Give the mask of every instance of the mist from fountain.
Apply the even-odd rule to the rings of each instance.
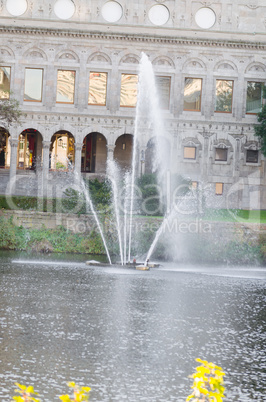
[[[121,183],[121,178],[120,171],[118,167],[118,166],[114,160],[108,160],[107,165],[107,170],[109,174],[109,178],[111,181],[112,190],[112,194],[114,209],[115,216],[118,236],[119,248],[120,252],[121,264],[124,265],[125,260],[125,256],[123,250],[122,238],[121,227],[120,213],[119,208],[120,203],[119,198],[119,194],[121,190],[119,187],[119,183]]]
[[[136,175],[136,170],[138,162],[137,157],[137,149],[141,135],[143,135],[143,122],[148,121],[149,130],[152,134],[155,140],[155,150],[153,161],[152,171],[155,172],[155,171],[159,172],[158,178],[159,182],[166,171],[165,162],[167,159],[164,151],[158,152],[159,147],[161,144],[160,137],[163,132],[163,118],[162,120],[159,104],[159,100],[156,88],[155,77],[152,65],[148,57],[145,53],[142,53],[140,64],[138,87],[138,94],[136,110],[133,144],[132,169],[131,180],[131,194],[130,201],[129,224],[128,256],[128,262],[131,258],[132,232],[132,226],[134,206],[134,202],[135,198],[134,194]]]
[[[110,265],[112,265],[112,264],[109,252],[103,231],[101,225],[99,221],[98,216],[95,209],[89,192],[89,188],[86,188],[85,184],[81,176],[80,178],[79,175],[76,175],[76,182],[79,182],[80,186],[85,197],[86,203],[89,207],[91,211],[92,212],[98,228],[100,234],[105,248],[106,252]]]

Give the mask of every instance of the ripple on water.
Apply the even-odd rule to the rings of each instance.
[[[183,402],[190,391],[191,380],[186,377],[194,371],[196,356],[210,360],[222,366],[226,372],[226,381],[229,402],[264,401],[266,392],[265,381],[265,285],[265,270],[235,269],[219,268],[219,272],[211,267],[181,267],[167,266],[147,272],[138,272],[117,267],[103,268],[63,262],[13,263],[3,260],[0,269],[1,286],[0,291],[0,350],[1,370],[0,400],[5,402],[11,399],[14,382],[32,383],[48,402],[57,400],[57,396],[67,392],[66,381],[72,380],[92,387],[90,401],[168,401]]]

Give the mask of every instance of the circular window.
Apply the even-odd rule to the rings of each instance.
[[[107,1],[103,6],[101,12],[104,19],[108,22],[116,22],[122,17],[123,11],[122,7],[118,2],[114,1]]]
[[[169,19],[170,15],[169,11],[167,7],[163,5],[155,5],[150,8],[149,13],[148,15],[150,20],[154,25],[159,25],[157,26],[164,25]]]
[[[75,6],[72,0],[57,0],[54,6],[54,11],[57,17],[64,20],[68,19],[72,17],[75,11]]]
[[[14,16],[19,16],[25,13],[27,9],[28,5],[26,0],[7,0],[6,5],[6,7],[9,13]]]
[[[215,23],[216,19],[216,16],[213,10],[207,7],[202,7],[204,8],[201,8],[197,11],[195,16],[195,20],[197,24],[200,28],[207,29],[211,28]]]

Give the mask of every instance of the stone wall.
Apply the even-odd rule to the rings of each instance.
[[[166,227],[165,232],[170,233],[179,237],[185,237],[190,234],[199,236],[213,243],[221,242],[225,244],[231,241],[246,242],[256,245],[260,234],[266,234],[266,223],[233,222],[206,221],[201,219],[196,218],[193,220],[175,220]],[[15,225],[30,229],[30,228],[41,229],[41,228],[54,229],[61,226],[72,232],[86,235],[91,231],[97,229],[93,216],[89,215],[83,215],[79,216],[72,214],[63,214],[47,213],[31,211],[15,211],[1,210],[0,216],[12,217]],[[135,217],[133,221],[133,233],[147,233],[156,231],[162,223],[162,218],[155,217]],[[106,219],[103,225],[103,231],[115,231],[115,225]]]

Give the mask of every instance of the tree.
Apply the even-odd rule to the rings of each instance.
[[[22,113],[20,109],[18,100],[15,99],[10,97],[10,99],[5,99],[0,101],[0,121],[6,122],[8,126],[9,125],[13,123],[20,123],[20,119],[23,113]]]
[[[255,135],[260,138],[261,144],[261,151],[265,157],[266,155],[266,103],[264,100],[264,104],[261,111],[257,115],[257,119],[260,124],[255,126]],[[263,99],[266,100],[266,86],[264,86],[263,89]]]

